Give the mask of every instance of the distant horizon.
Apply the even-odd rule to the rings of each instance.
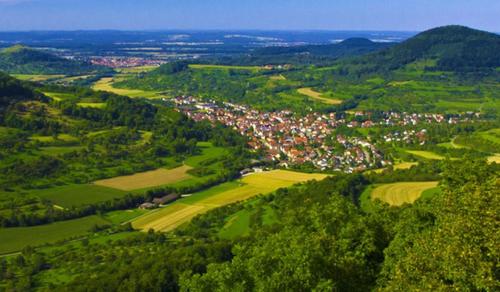
[[[458,24],[481,30],[496,32],[500,31],[500,0],[442,0],[438,1],[424,0],[338,0],[334,1],[326,0],[307,1],[303,0],[275,0],[271,1],[253,0],[232,1],[228,0],[209,1],[205,0],[151,0],[145,1],[129,0],[0,0],[0,31],[81,31],[104,30],[129,31],[196,30],[236,31],[253,30],[277,31],[374,31],[417,32],[449,24]]]

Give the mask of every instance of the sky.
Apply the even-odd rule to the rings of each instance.
[[[441,25],[458,24],[500,33],[500,0],[0,0],[0,31],[45,30],[94,30],[99,29],[144,30],[190,29],[203,30],[221,29],[226,30],[253,29],[266,30],[373,30],[420,31]]]

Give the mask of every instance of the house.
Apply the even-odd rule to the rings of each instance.
[[[144,203],[139,206],[139,209],[145,210],[149,209],[153,209],[156,208],[156,205],[152,203],[148,202]]]

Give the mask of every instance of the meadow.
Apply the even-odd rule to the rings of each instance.
[[[190,63],[189,68],[194,69],[209,69],[230,70],[238,70],[257,71],[266,70],[266,68],[259,66],[243,66],[225,65],[221,65],[201,64],[191,64]]]
[[[125,191],[129,191],[142,189],[174,183],[189,179],[191,176],[186,172],[192,168],[190,166],[184,165],[179,167],[171,169],[166,169],[162,168],[150,171],[123,176],[100,180],[94,182],[95,185],[107,187]]]
[[[154,91],[147,91],[135,89],[131,89],[117,88],[113,87],[114,79],[110,77],[106,77],[101,79],[92,85],[92,89],[96,90],[105,91],[134,98],[138,98],[138,97],[155,99],[156,98],[160,98],[165,97]]]
[[[327,98],[321,93],[313,90],[312,88],[301,88],[297,89],[297,92],[303,95],[305,95],[311,98],[322,102],[327,104],[336,105],[341,104],[343,101],[339,99]]]
[[[27,246],[37,246],[81,236],[88,234],[92,227],[96,225],[105,225],[110,223],[98,216],[89,216],[87,217],[65,221],[58,222],[50,224],[31,227],[0,228],[0,254],[7,254],[21,250]]]
[[[298,183],[314,179],[322,179],[328,176],[321,174],[310,174],[279,170],[253,174],[245,177],[235,182],[226,183],[195,194],[187,198],[178,201],[166,207],[152,211],[151,214],[143,216],[132,222],[133,227],[137,229],[146,230],[153,229],[159,231],[169,231],[189,221],[194,217],[211,209],[240,201],[246,200],[259,194],[266,194],[274,191],[280,188],[288,187]]]
[[[431,189],[436,188],[439,182],[397,182],[399,183],[386,184],[375,187],[371,192],[371,199],[374,200],[378,199],[392,206],[400,206],[406,203],[412,203],[416,200],[422,195],[424,191]]]
[[[125,196],[128,193],[120,190],[102,186],[86,184],[80,185],[68,185],[33,191],[32,194],[44,199],[49,200],[56,205],[65,208],[77,207],[106,201]]]
[[[442,160],[446,158],[436,153],[429,151],[411,150],[407,150],[405,151],[411,154],[422,158],[434,160]]]

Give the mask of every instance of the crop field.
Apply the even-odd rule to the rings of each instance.
[[[36,82],[45,81],[51,79],[57,79],[65,77],[65,75],[40,75],[22,74],[12,74],[12,76],[16,78],[21,80],[28,81]]]
[[[407,150],[405,151],[416,156],[418,156],[426,159],[437,160],[442,160],[446,158],[442,156],[433,152],[427,151],[411,150]]]
[[[438,182],[400,182],[398,183],[386,184],[378,186],[371,191],[371,199],[373,200],[378,199],[382,201],[387,203],[392,206],[398,206],[402,205],[406,203],[412,203],[416,200],[422,195],[424,191],[437,187]]]
[[[64,208],[68,208],[91,204],[111,200],[116,198],[120,198],[126,195],[126,192],[108,187],[86,184],[80,185],[69,185],[40,190],[33,191],[33,194],[43,199],[49,200],[56,205]]]
[[[114,82],[113,78],[107,77],[101,79],[95,83],[92,87],[92,89],[97,90],[111,92],[116,94],[130,97],[157,98],[162,98],[157,92],[150,91],[146,91],[134,89],[124,89],[112,87]]]
[[[297,183],[315,179],[322,179],[328,176],[321,174],[309,174],[280,170],[268,171],[270,172],[258,173],[247,176],[236,182],[232,182],[220,185],[210,189],[194,194],[190,197],[180,200],[175,203],[164,208],[152,211],[150,214],[143,216],[132,222],[134,228],[145,230],[153,229],[159,231],[169,231],[189,221],[194,217],[211,209],[236,202],[245,200],[260,194],[266,194],[277,190],[278,188],[289,187]]]
[[[0,254],[5,254],[15,252],[21,250],[27,246],[36,246],[55,242],[80,236],[87,234],[92,227],[96,225],[104,225],[110,223],[98,216],[89,216],[87,217],[44,225],[28,227],[0,228]]]
[[[320,93],[315,91],[311,88],[301,88],[297,90],[300,94],[305,95],[309,97],[327,104],[330,104],[337,105],[342,103],[342,100],[338,99],[333,99],[324,97],[323,94]]]
[[[197,69],[223,69],[230,70],[228,69],[235,70],[247,70],[254,71],[267,70],[263,67],[257,66],[234,66],[218,65],[192,64],[188,66],[190,67],[188,68]]]
[[[171,169],[165,169],[161,168],[156,170],[139,173],[96,181],[94,183],[95,185],[107,187],[125,191],[137,190],[152,187],[164,185],[181,181],[188,179],[192,177],[186,172],[192,168],[186,165]]]

